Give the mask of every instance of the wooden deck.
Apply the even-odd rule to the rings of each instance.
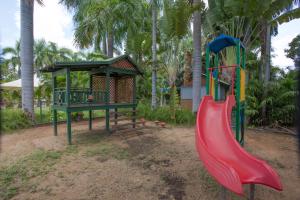
[[[90,110],[103,110],[109,108],[107,109],[124,108],[132,108],[137,106],[137,104],[135,103],[112,103],[108,104],[72,104],[68,106],[64,105],[53,105],[53,109],[60,111],[67,111],[74,112]]]

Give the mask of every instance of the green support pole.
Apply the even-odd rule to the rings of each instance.
[[[209,90],[210,84],[209,86],[210,82],[210,73],[209,69],[210,65],[210,55],[209,57],[210,51],[208,45],[206,48],[206,95],[209,95]]]
[[[242,52],[242,68],[245,69],[246,61],[246,59],[245,56],[246,58],[245,54],[245,50],[243,47]]]
[[[218,101],[218,97],[219,91],[218,93],[219,86],[218,88],[219,81],[219,77],[218,79],[219,74],[219,70],[218,67],[219,61],[218,54],[216,54],[215,59],[215,64],[214,62],[215,66],[216,74],[215,82],[214,87],[215,85],[215,101]]]
[[[53,122],[54,132],[54,136],[57,136],[57,131],[58,133],[57,128],[57,110],[55,109],[53,109]]]
[[[67,112],[66,110],[67,118],[67,132],[68,142],[69,144],[73,143],[71,141],[72,137],[71,128],[71,112],[69,111],[70,99],[71,80],[70,79],[70,68],[66,68],[66,96]]]
[[[68,144],[71,145],[72,144],[72,140],[71,125],[71,112],[69,111],[67,111],[67,132]]]
[[[133,98],[132,96],[133,100],[133,103],[136,104],[136,76],[134,76],[133,79]],[[132,116],[133,117],[132,120],[133,124],[133,128],[134,128],[137,126],[135,125],[136,121],[136,107],[134,104]]]
[[[89,130],[92,130],[92,110],[89,110]]]
[[[66,103],[68,107],[70,104],[70,90],[71,86],[70,73],[70,68],[66,68]]]
[[[236,46],[236,61],[237,65],[236,70],[236,140],[239,141],[240,141],[240,107],[240,42],[238,39]]]
[[[55,109],[54,108],[55,103],[56,99],[55,94],[56,96],[55,92],[56,86],[56,75],[55,77],[54,73],[52,73],[52,96],[53,94],[52,98],[52,102],[53,116],[53,121],[54,135],[57,136],[57,110]]]
[[[40,97],[38,97],[39,106],[40,118],[40,123],[44,122],[43,121],[42,110],[42,102]]]
[[[243,147],[244,143],[244,139],[245,125],[245,112],[246,106],[245,102],[243,102],[241,108],[242,106],[241,111],[241,119],[242,117],[241,124],[241,144]],[[246,59],[245,50],[243,47],[242,52],[242,67],[245,71],[246,63]]]
[[[118,122],[117,121],[118,116],[117,111],[118,113],[118,108],[115,108],[114,110],[115,112],[114,117],[115,121],[115,125],[117,125]]]
[[[106,104],[106,131],[109,131],[109,126],[110,128],[109,121],[109,104],[110,90],[109,92],[110,86],[110,73],[108,68],[105,70],[107,70],[106,73],[105,85],[106,89],[106,100],[105,98],[106,102],[105,100]]]
[[[92,130],[92,110],[89,110],[89,130]],[[91,90],[93,89],[92,86],[93,78],[91,74],[89,78],[90,95],[92,95],[93,91]]]

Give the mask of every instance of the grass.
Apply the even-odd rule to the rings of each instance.
[[[127,159],[129,156],[129,152],[125,149],[114,145],[108,144],[100,144],[100,145],[89,149],[85,152],[85,156],[90,157],[96,156],[100,156],[104,158],[104,159],[113,158],[119,160]]]
[[[39,176],[42,176],[47,174],[62,156],[62,152],[57,151],[53,151],[37,150],[31,154],[19,160],[15,163],[11,165],[0,168],[0,186],[1,184],[0,193],[0,199],[9,199],[18,194],[19,189],[27,185],[28,181],[32,178]]]

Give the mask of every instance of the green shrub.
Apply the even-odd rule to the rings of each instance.
[[[162,121],[168,123],[180,125],[188,125],[190,126],[195,124],[195,120],[196,116],[190,111],[186,109],[180,108],[176,108],[175,115],[175,119],[172,119],[172,115],[171,110],[169,106],[166,106],[160,107],[154,110],[152,110],[150,105],[149,104],[139,103],[137,108],[138,112],[138,117],[142,117],[149,120],[157,120]]]
[[[7,132],[18,129],[26,128],[32,126],[32,122],[26,115],[22,110],[16,109],[4,109],[6,110],[1,110],[1,131],[6,132]]]

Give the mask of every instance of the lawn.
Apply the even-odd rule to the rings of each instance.
[[[104,120],[95,120],[94,124],[95,130],[87,131],[88,123],[84,121],[73,124],[74,136],[74,145],[68,146],[66,140],[66,124],[59,124],[59,137],[52,136],[52,126],[44,126],[26,129],[20,132],[2,136],[3,147],[0,156],[0,199],[142,199],[218,199],[220,187],[203,167],[197,156],[194,145],[194,128],[173,126],[168,125],[167,128],[159,128],[150,122],[146,122],[150,128],[139,132],[134,132],[111,135],[104,132]],[[296,137],[266,132],[256,132],[247,130],[245,148],[253,154],[266,160],[280,175],[284,189],[282,193],[260,185],[256,187],[256,199],[276,199],[296,200],[300,195],[299,189],[300,179],[298,175],[298,151]],[[240,197],[228,191],[228,199],[246,199],[246,197]],[[248,194],[248,187],[245,187],[245,193]]]

